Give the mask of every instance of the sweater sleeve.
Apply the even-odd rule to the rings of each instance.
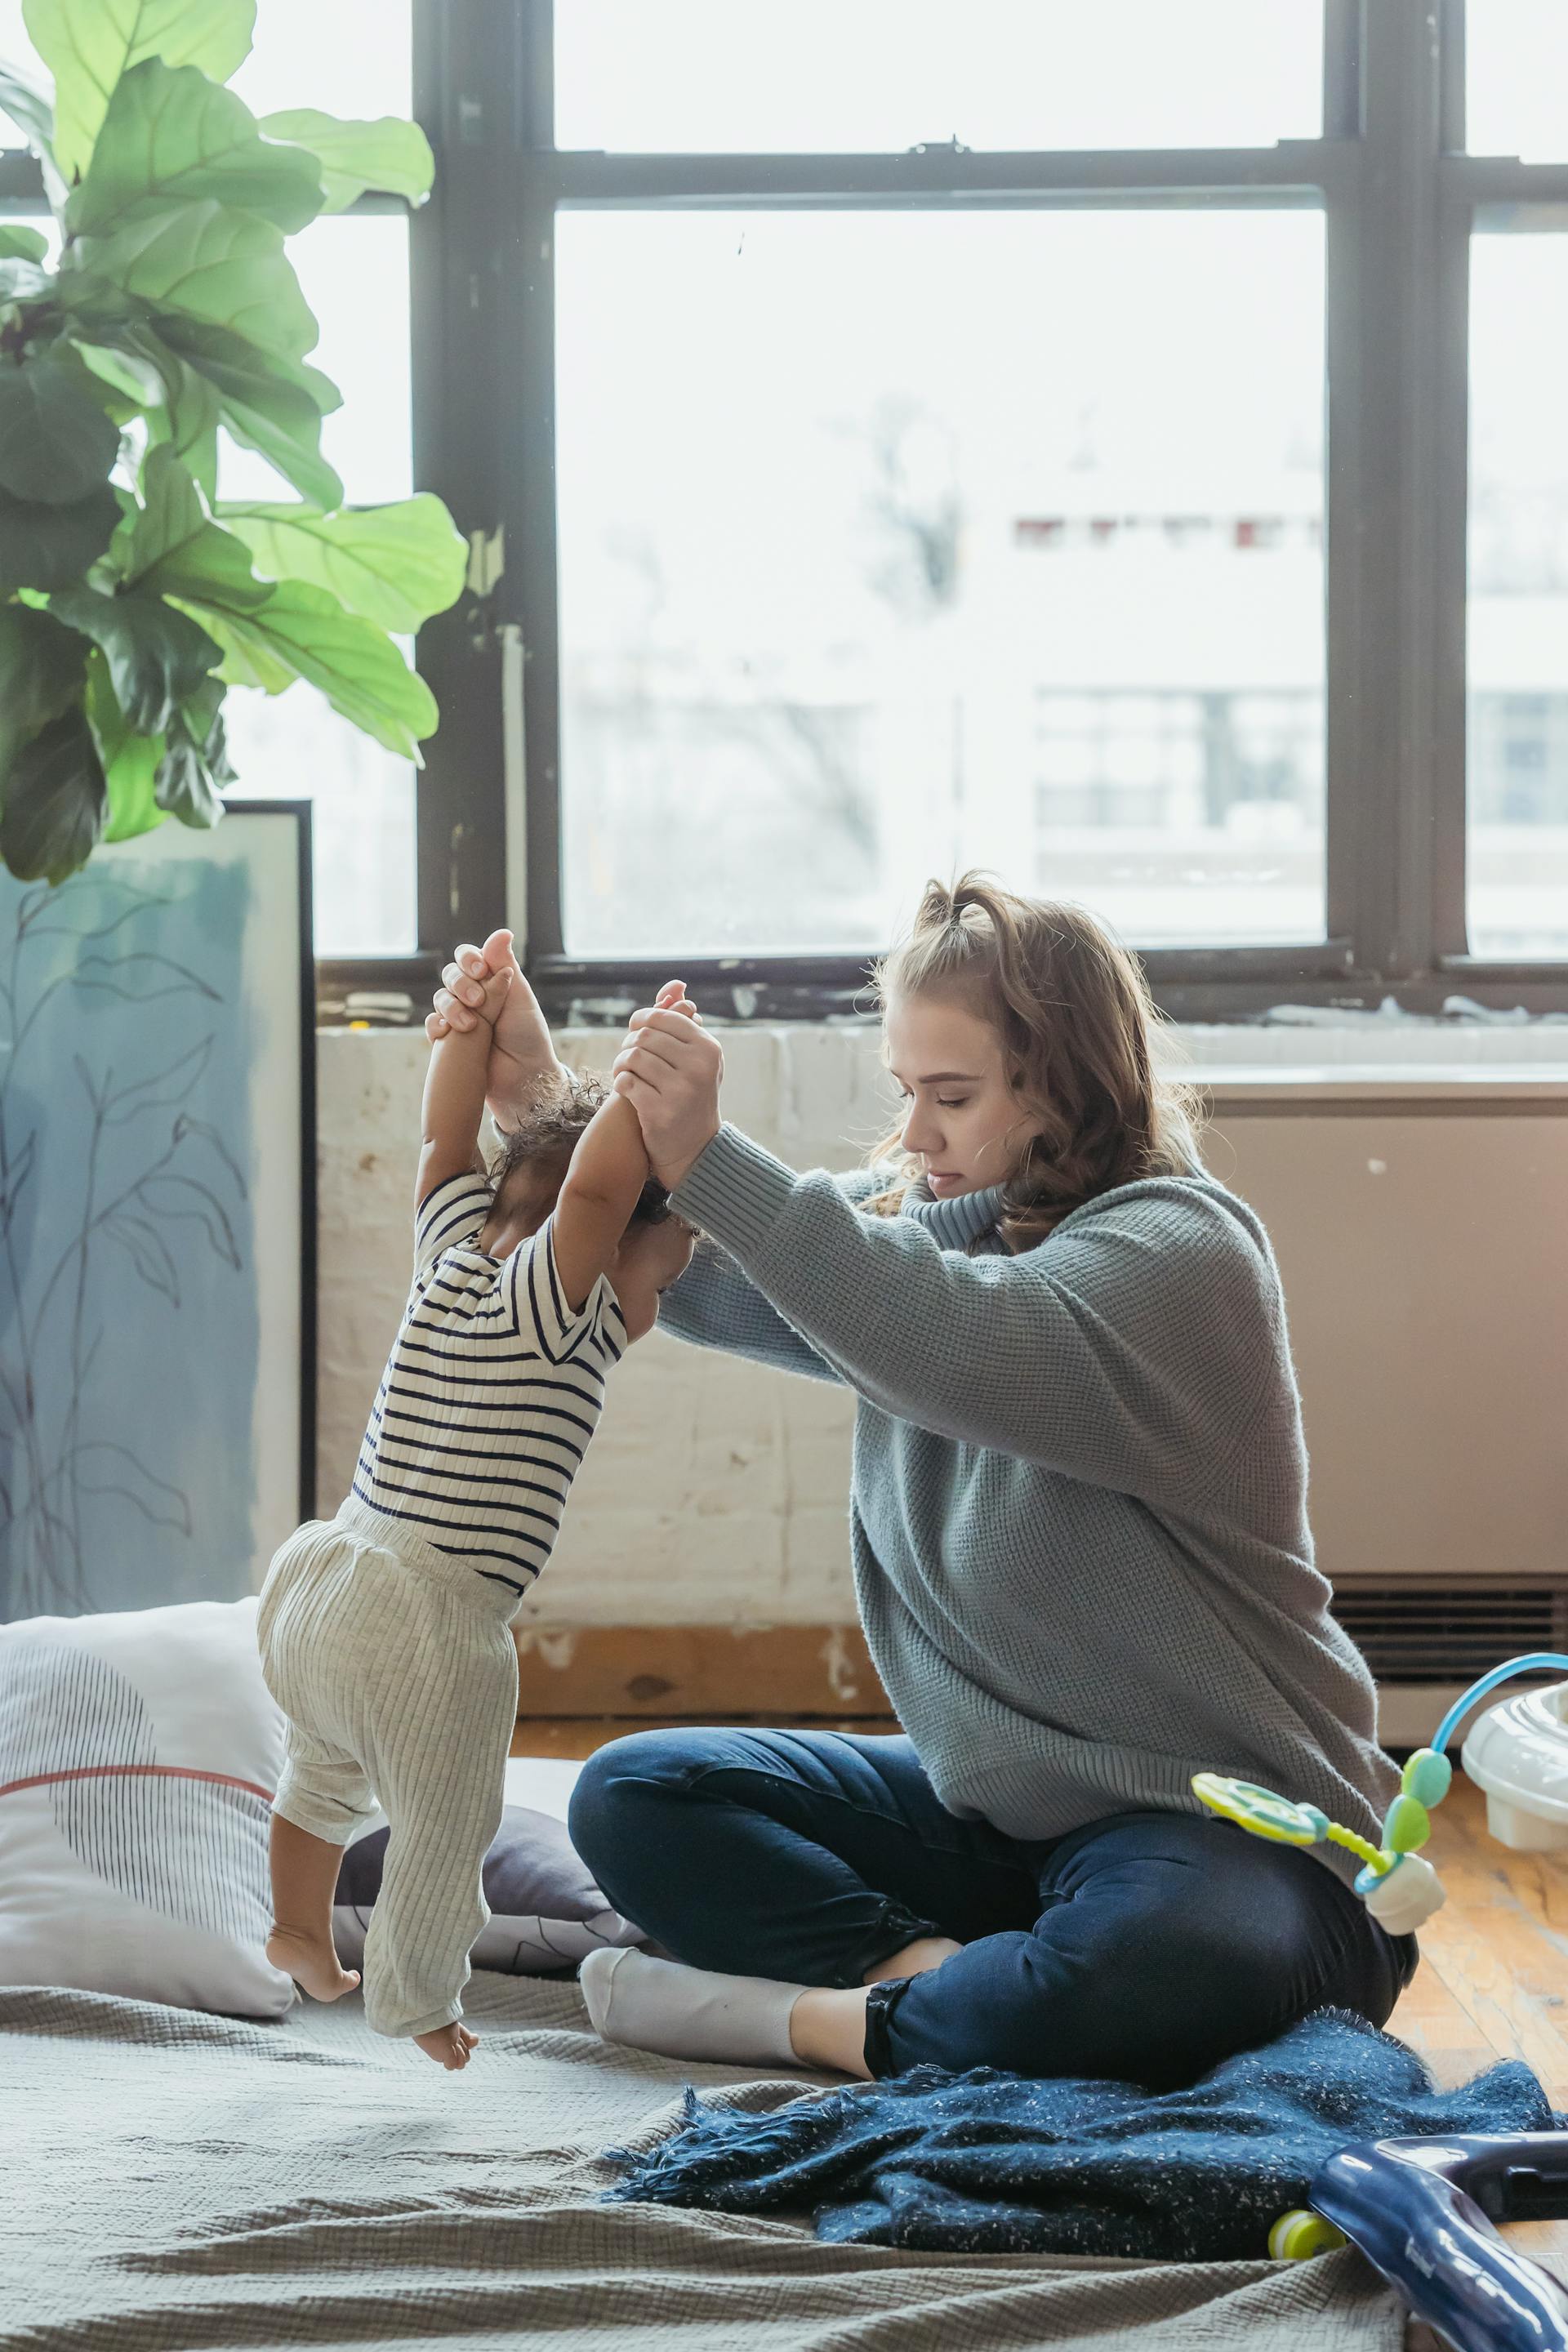
[[[1189,1497],[1226,1469],[1281,1376],[1282,1325],[1272,1255],[1245,1206],[1204,1180],[1152,1180],[1086,1205],[1034,1251],[973,1257],[943,1249],[916,1219],[865,1217],[826,1176],[797,1176],[733,1129],[725,1128],[679,1186],[673,1205],[728,1249],[743,1275],[844,1380],[881,1410],[937,1434],[1003,1451],[1148,1500]]]
[[[728,1251],[710,1242],[700,1243],[688,1270],[662,1297],[658,1328],[690,1344],[720,1349],[784,1370],[829,1382],[838,1382],[842,1374],[773,1306]],[[847,1198],[868,1197],[882,1179],[870,1171],[858,1171],[827,1181]]]

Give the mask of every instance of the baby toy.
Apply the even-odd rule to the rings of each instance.
[[[1568,2216],[1568,2132],[1436,2141],[1389,2140],[1348,2147],[1331,2159],[1310,2186],[1311,2208],[1283,2215],[1269,2232],[1268,2252],[1278,2258],[1304,2258],[1352,2242],[1383,2272],[1416,2315],[1462,2352],[1568,2352],[1568,2299],[1545,2273],[1509,2246],[1492,2225],[1495,2220]],[[1568,1672],[1568,1656],[1533,1653],[1507,1662],[1476,1682],[1446,1714],[1429,1746],[1409,1757],[1376,1845],[1321,1813],[1247,1782],[1202,1773],[1192,1783],[1204,1805],[1254,1834],[1296,1845],[1333,1843],[1359,1855],[1364,1865],[1353,1884],[1369,1909],[1392,1934],[1409,1933],[1431,1917],[1446,1899],[1438,1875],[1418,1853],[1430,1835],[1430,1815],[1452,1784],[1447,1745],[1468,1711],[1501,1684],[1524,1673]],[[1465,1772],[1487,1795],[1489,1829],[1504,1845],[1531,1852],[1568,1846],[1568,1682],[1504,1701],[1483,1717],[1464,1743]]]
[[[1205,1806],[1255,1835],[1302,1846],[1327,1842],[1354,1852],[1365,1864],[1353,1882],[1368,1910],[1391,1935],[1412,1933],[1441,1907],[1446,1895],[1436,1873],[1419,1853],[1430,1837],[1432,1811],[1447,1793],[1453,1777],[1447,1744],[1468,1710],[1505,1681],[1525,1673],[1568,1671],[1568,1656],[1532,1653],[1500,1664],[1468,1688],[1446,1714],[1429,1747],[1414,1751],[1404,1766],[1401,1789],[1386,1813],[1378,1845],[1308,1804],[1297,1803],[1249,1782],[1206,1773],[1194,1776],[1192,1786]],[[1568,1843],[1568,1684],[1507,1703],[1486,1717],[1464,1746],[1467,1773],[1488,1793],[1489,1825],[1502,1843],[1535,1850]]]

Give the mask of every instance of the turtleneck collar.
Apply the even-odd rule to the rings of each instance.
[[[943,1248],[967,1250],[994,1228],[1004,1205],[1004,1187],[996,1186],[942,1200],[932,1198],[923,1179],[911,1185],[901,1204],[901,1213],[917,1219]]]

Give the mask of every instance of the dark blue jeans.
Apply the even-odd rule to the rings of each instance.
[[[1416,1965],[1415,1938],[1390,1939],[1347,1886],[1305,1852],[1260,1841],[1216,1820],[1161,1811],[1114,1815],[1047,1842],[1020,1841],[943,1810],[907,1738],[735,1728],[650,1730],[612,1742],[585,1765],[570,1809],[572,1838],[611,1904],[677,1958],[703,1969],[847,1988],[920,1936],[951,1937],[965,1948],[937,1970],[871,1989],[864,2054],[874,2077],[895,2075],[925,2062],[957,2071],[987,2064],[1029,2076],[1110,2076],[1164,2089],[1188,2084],[1227,2055],[1272,2038],[1310,2010],[1332,2003],[1382,2025]]]

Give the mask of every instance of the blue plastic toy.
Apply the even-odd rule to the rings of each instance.
[[[1542,2269],[1509,2246],[1492,2221],[1568,2217],[1568,2131],[1559,2133],[1368,2142],[1337,2152],[1316,2176],[1310,2192],[1318,2226],[1335,2225],[1394,2286],[1414,2313],[1461,2352],[1568,2352],[1568,2300]]]
[[[1282,2215],[1270,2232],[1268,2250],[1278,2258],[1303,2259],[1352,2242],[1394,2286],[1414,2312],[1461,2352],[1568,2352],[1568,2298],[1541,2269],[1510,2248],[1493,2227],[1494,2221],[1568,2217],[1568,2130],[1563,2133],[1368,2142],[1339,2151],[1310,2184],[1310,2208]],[[1321,1812],[1250,1783],[1203,1773],[1192,1783],[1205,1805],[1255,1835],[1297,1844],[1332,1843],[1358,1853],[1364,1865],[1354,1883],[1368,1909],[1393,1933],[1411,1932],[1433,1915],[1446,1898],[1437,1874],[1418,1853],[1430,1836],[1430,1815],[1452,1785],[1447,1746],[1468,1711],[1504,1682],[1525,1673],[1568,1673],[1568,1656],[1532,1653],[1508,1662],[1477,1681],[1446,1714],[1430,1745],[1409,1757],[1376,1845]],[[1568,1787],[1568,1707],[1558,1706],[1554,1721],[1563,1724],[1563,1784]]]

